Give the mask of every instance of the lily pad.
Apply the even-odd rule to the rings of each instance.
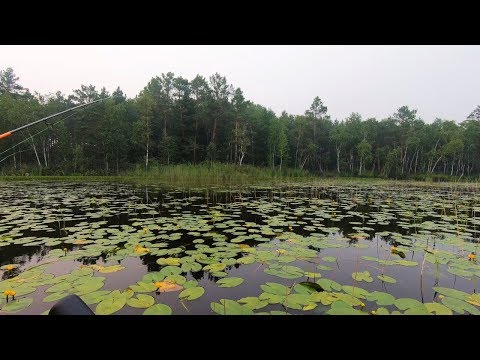
[[[153,305],[147,309],[143,312],[143,315],[171,315],[172,313],[172,309],[167,305],[158,303],[158,304]]]
[[[200,297],[204,294],[205,291],[203,287],[199,287],[197,286],[195,287],[191,287],[187,288],[184,290],[179,294],[179,298],[181,299],[194,300]]]
[[[364,271],[362,272],[356,272],[352,273],[352,278],[357,281],[364,281],[369,283],[374,281],[373,280],[373,279],[368,271]]]
[[[25,309],[26,308],[30,306],[33,302],[33,298],[20,298],[22,299],[18,299],[12,300],[5,304],[1,307],[1,310],[8,313],[15,313]]]
[[[243,283],[244,281],[244,279],[239,277],[230,277],[228,278],[223,278],[217,281],[217,285],[219,285],[219,287],[222,287],[226,288],[235,287]]]
[[[120,310],[124,307],[128,300],[124,297],[116,297],[116,298],[110,295],[110,296],[101,301],[97,306],[96,309],[95,313],[98,315],[109,315],[114,313]]]
[[[127,300],[127,304],[132,307],[139,308],[148,308],[155,304],[155,299],[151,296],[150,295],[138,294],[137,297],[132,297]]]
[[[397,280],[392,277],[385,275],[377,275],[377,278],[382,281],[389,283],[391,283],[393,284],[397,282]]]
[[[249,308],[244,305],[242,305],[235,301],[228,299],[220,299],[219,303],[213,302],[211,304],[211,309],[216,313],[222,315],[253,315],[253,311]]]

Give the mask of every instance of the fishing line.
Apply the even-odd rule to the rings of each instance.
[[[13,146],[2,152],[0,152],[0,156],[27,141],[28,141],[34,137],[44,132],[55,125],[71,117],[79,112],[81,110],[76,110],[78,111],[74,112],[52,124],[48,124],[48,127],[47,127],[40,131],[36,133],[28,138],[27,137],[23,140]],[[8,158],[16,154],[16,153],[20,153],[28,150],[28,148],[26,148],[22,150],[14,153],[0,160],[0,163],[7,159]]]

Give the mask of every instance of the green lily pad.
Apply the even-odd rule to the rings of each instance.
[[[174,266],[169,266],[166,266],[160,270],[160,273],[166,276],[182,274],[182,270],[180,267]]]
[[[438,315],[451,315],[453,314],[451,309],[444,305],[439,303],[425,303],[424,305],[429,313],[432,313]]]
[[[101,290],[97,291],[91,292],[85,295],[81,296],[82,300],[88,305],[95,304],[97,304],[106,298],[111,292],[108,290]]]
[[[228,299],[220,299],[219,303],[213,302],[211,304],[211,309],[216,313],[222,315],[253,315],[253,311],[249,308],[244,305],[242,305],[235,301]]]
[[[2,306],[1,310],[8,313],[15,313],[25,309],[26,308],[30,306],[33,302],[33,298],[20,298],[22,299],[18,299],[12,300]]]
[[[127,300],[127,304],[132,307],[139,308],[148,308],[155,304],[155,299],[151,296],[150,295],[138,294],[136,298],[134,297],[130,298]]]
[[[98,315],[109,315],[114,313],[120,310],[126,305],[127,301],[128,300],[124,297],[115,297],[111,295],[110,296],[101,301],[97,306],[96,309],[95,313]]]
[[[69,293],[67,292],[55,292],[45,297],[42,301],[45,302],[50,302],[57,301],[69,295]]]
[[[417,266],[418,264],[418,262],[406,260],[401,259],[403,260],[395,260],[394,263],[398,265],[405,266]]]
[[[479,310],[474,306],[462,300],[450,297],[445,297],[441,299],[441,300],[444,305],[454,311],[460,314],[464,314],[466,310],[470,314],[476,315],[480,315],[480,310]]]
[[[381,280],[382,281],[389,283],[391,283],[393,284],[397,282],[397,280],[392,277],[385,275],[377,275],[377,278]]]
[[[285,266],[275,267],[270,266],[270,267],[265,269],[264,272],[268,274],[276,276],[287,279],[295,279],[303,276],[304,275],[304,271],[298,267],[294,266]]]
[[[419,308],[424,308],[424,304],[415,299],[407,298],[400,298],[395,300],[394,304],[399,310],[403,310]]]
[[[352,278],[357,281],[373,282],[373,279],[368,271],[365,271],[361,272],[356,272],[352,273]]]
[[[172,309],[167,305],[158,303],[158,304],[153,305],[147,309],[143,312],[143,315],[171,315],[172,313]]]
[[[369,301],[374,301],[380,306],[392,305],[395,301],[395,297],[390,294],[383,292],[374,291],[366,295],[366,299]]]
[[[219,285],[219,287],[229,288],[231,287],[235,287],[243,283],[244,281],[244,279],[239,277],[231,277],[229,278],[223,278],[217,281],[217,285]]]
[[[194,300],[200,297],[204,294],[205,291],[203,287],[199,287],[198,286],[194,287],[191,287],[187,288],[180,293],[179,296],[180,299]]]
[[[57,284],[56,284],[45,290],[45,292],[50,293],[67,291],[72,289],[73,287],[71,283],[66,281],[64,281]]]
[[[353,307],[346,303],[342,301],[338,301],[333,303],[331,309],[326,312],[327,314],[332,315],[366,315],[366,313],[359,310],[353,308]]]
[[[257,297],[246,297],[238,300],[239,303],[245,304],[244,306],[252,310],[255,310],[260,309],[268,305],[268,301],[264,300],[261,300]]]
[[[320,279],[315,282],[320,285],[325,291],[330,291],[332,290],[339,291],[342,289],[342,285],[332,280],[324,278]]]
[[[188,280],[190,281],[186,281],[183,285],[184,288],[187,289],[192,287],[196,287],[198,285],[198,281],[196,280]]]
[[[336,257],[330,256],[326,256],[328,257],[323,257],[322,260],[326,262],[336,262],[337,258],[336,260]]]
[[[148,283],[141,281],[140,282],[136,282],[138,283],[134,285],[130,285],[129,288],[133,290],[134,292],[139,293],[147,293],[155,291],[157,289],[153,282],[148,282]],[[157,280],[160,281],[162,280]]]
[[[267,282],[266,284],[260,286],[264,292],[271,294],[285,296],[289,294],[290,293],[290,289],[285,286],[281,284],[271,282]]]
[[[433,287],[432,289],[436,292],[445,296],[462,300],[464,300],[469,294],[465,292],[458,290],[449,288],[441,287]]]

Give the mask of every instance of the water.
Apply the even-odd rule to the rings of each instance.
[[[2,280],[10,279],[39,264],[48,263],[45,272],[59,276],[85,265],[123,265],[125,269],[112,273],[93,273],[105,277],[103,290],[123,290],[141,280],[145,274],[161,270],[164,266],[157,263],[158,258],[194,256],[201,252],[220,261],[227,259],[237,260],[250,254],[239,251],[238,244],[244,244],[258,251],[273,253],[275,257],[263,262],[256,258],[253,264],[229,264],[224,271],[231,277],[244,278],[242,285],[230,288],[220,288],[216,283],[220,278],[208,271],[182,272],[186,280],[195,280],[206,290],[202,297],[192,301],[179,301],[179,292],[149,293],[157,302],[170,306],[173,314],[212,314],[211,303],[224,299],[238,300],[247,297],[258,297],[263,291],[260,286],[272,281],[290,287],[300,282],[319,280],[304,276],[288,279],[266,273],[265,269],[274,264],[296,266],[303,271],[320,273],[322,278],[332,279],[338,283],[362,288],[370,292],[377,291],[388,292],[396,298],[413,298],[425,303],[439,301],[434,286],[458,289],[470,294],[475,293],[480,269],[476,263],[467,260],[467,255],[477,247],[477,223],[476,210],[478,195],[475,189],[425,188],[405,188],[382,186],[281,186],[273,188],[254,187],[238,189],[178,189],[110,183],[6,183],[0,190],[0,265],[19,264],[13,271],[3,271]],[[42,302],[51,284],[36,286],[36,291],[16,298],[33,298],[33,304],[16,314],[39,314],[49,310],[55,302]],[[270,304],[253,312],[281,311],[292,314],[323,314],[331,307],[318,302],[314,309],[306,311],[281,304]],[[135,252],[118,256],[119,260],[109,260],[117,254],[109,251],[116,247],[116,251],[131,248],[137,243],[151,250],[176,249],[177,254],[139,256]],[[68,260],[46,256],[53,249],[66,249],[65,255],[73,253],[97,245],[94,255]],[[391,251],[391,246],[397,246],[406,260],[417,262],[415,266],[385,265],[364,259],[365,256],[394,261],[403,259]],[[437,264],[424,260],[425,249],[442,251],[460,263]],[[295,250],[309,249],[316,252],[314,257],[293,256],[292,262],[279,262]],[[373,282],[355,281],[351,273],[369,271]],[[142,314],[145,310],[126,305],[115,314]],[[472,272],[471,276],[457,276],[447,271],[458,266]],[[395,284],[383,283],[376,277],[382,273],[397,279]],[[375,302],[363,299],[365,312],[379,308]],[[225,244],[231,244],[237,249],[230,254]],[[78,239],[92,241],[88,244],[74,244]],[[334,256],[337,261],[325,262],[322,258]],[[393,305],[386,305],[388,311],[399,310]],[[319,265],[330,266],[330,270],[315,268]],[[98,304],[90,304],[94,312]]]

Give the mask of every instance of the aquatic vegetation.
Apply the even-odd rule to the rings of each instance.
[[[0,313],[37,314],[47,312],[54,303],[70,294],[78,294],[98,315],[121,314],[168,315],[173,314],[265,315],[292,314],[364,315],[415,314],[427,315],[480,314],[480,298],[477,287],[480,270],[476,257],[478,246],[480,199],[477,186],[400,188],[397,184],[328,184],[277,185],[273,188],[258,186],[224,189],[141,187],[123,184],[71,183],[25,184],[7,183],[0,191],[3,200],[0,204],[0,276]]]

